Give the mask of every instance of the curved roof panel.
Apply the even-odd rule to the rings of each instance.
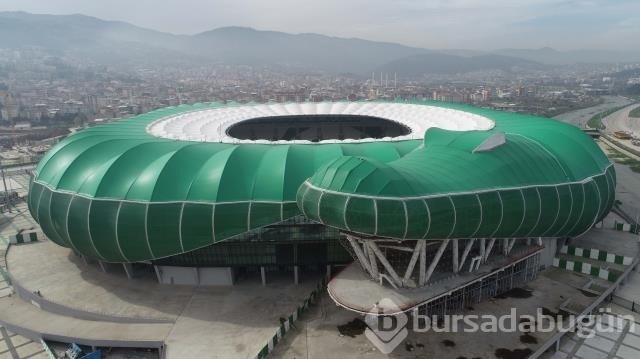
[[[615,172],[599,148],[577,129],[553,120],[455,105],[428,102],[362,103],[339,102],[312,104],[226,105],[217,103],[186,105],[156,110],[139,116],[82,130],[65,138],[45,155],[35,170],[29,197],[29,209],[50,239],[88,256],[111,262],[130,262],[166,257],[199,248],[301,213],[324,224],[360,233],[399,238],[433,239],[484,235],[553,236],[579,233],[607,212],[613,202]],[[225,129],[243,119],[266,115],[361,114],[396,121],[412,129],[409,135],[380,139],[272,142],[236,140],[227,136]],[[487,139],[504,132],[504,144],[495,141]],[[488,140],[488,149],[480,146]]]

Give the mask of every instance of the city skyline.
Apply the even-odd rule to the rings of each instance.
[[[589,49],[616,50],[630,50],[640,33],[640,3],[628,0],[611,1],[561,0],[544,0],[511,2],[502,0],[488,4],[473,0],[439,1],[424,2],[409,0],[390,3],[382,1],[352,1],[347,4],[331,1],[318,3],[282,0],[266,3],[251,0],[235,1],[224,0],[206,3],[193,0],[181,1],[164,1],[161,7],[154,1],[144,0],[133,3],[120,0],[109,2],[62,0],[58,1],[28,0],[18,3],[0,0],[0,11],[23,11],[35,13],[60,14],[79,13],[103,19],[128,22],[141,27],[178,34],[193,34],[225,26],[240,26],[291,33],[316,33],[339,37],[355,37],[369,40],[394,42],[421,48],[487,50],[506,48],[535,48],[550,47],[560,50]]]

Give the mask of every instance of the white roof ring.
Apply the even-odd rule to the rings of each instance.
[[[380,141],[396,141],[422,139],[427,129],[433,127],[456,131],[491,130],[494,126],[494,122],[486,117],[463,111],[434,106],[414,104],[375,102],[326,102],[310,103],[277,103],[253,105],[224,106],[186,112],[159,119],[148,125],[146,131],[153,136],[170,139],[203,142],[234,143],[257,143],[280,144],[356,143]],[[282,141],[258,140],[244,140],[229,136],[228,129],[233,125],[256,118],[283,116],[303,116],[305,115],[345,115],[377,117],[398,123],[409,129],[409,134],[394,137],[354,139],[328,139],[317,142],[305,140]]]

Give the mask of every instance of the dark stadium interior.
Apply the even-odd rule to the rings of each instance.
[[[340,234],[339,230],[310,221],[302,216],[297,216],[279,223],[252,230],[225,241],[184,253],[160,259],[154,260],[153,264],[175,266],[194,267],[227,266],[237,268],[243,268],[265,266],[272,266],[276,267],[298,265],[303,266],[318,266],[323,269],[327,264],[345,264],[351,262],[352,258],[348,251],[339,243]]]
[[[272,116],[255,118],[232,125],[227,131],[228,136],[246,140],[266,140],[273,141],[284,140],[288,141],[295,140],[305,140],[315,142],[326,140],[337,140],[394,137],[406,135],[411,132],[409,128],[399,123],[378,117],[361,115],[325,115],[281,116]]]

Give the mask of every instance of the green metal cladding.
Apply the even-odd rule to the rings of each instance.
[[[492,130],[459,132],[430,128],[423,140],[321,144],[241,144],[183,141],[156,137],[147,133],[146,126],[159,119],[184,112],[226,105],[218,103],[187,105],[161,109],[131,118],[90,128],[70,135],[47,153],[35,169],[28,200],[29,210],[50,240],[87,256],[111,262],[132,262],[172,256],[216,243],[253,229],[301,214],[330,226],[363,234],[406,239],[434,239],[480,237],[552,237],[580,235],[607,214],[614,202],[615,172],[607,158],[593,141],[578,129],[554,120],[450,104],[419,102],[424,104],[462,110],[484,116],[496,122]],[[486,151],[472,151],[486,139],[504,132],[506,143]]]

